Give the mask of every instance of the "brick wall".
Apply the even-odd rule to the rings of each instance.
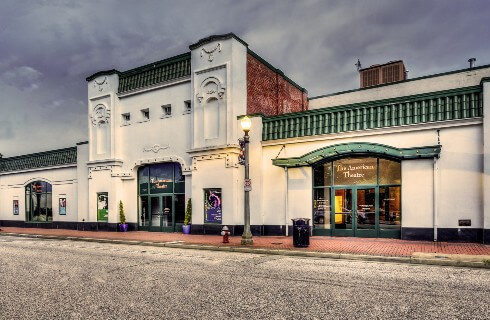
[[[279,70],[273,70],[272,68],[248,53],[247,58],[247,114],[251,114],[260,113],[268,116],[301,111],[308,109],[307,91],[300,89],[289,82]]]

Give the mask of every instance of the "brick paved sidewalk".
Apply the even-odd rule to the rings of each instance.
[[[292,244],[292,237],[274,236],[255,236],[253,248],[281,249],[292,250],[290,249],[309,251],[358,254],[403,257],[410,257],[414,252],[448,254],[481,255],[490,255],[490,245],[471,243],[460,243],[413,241],[390,239],[356,238],[348,237],[327,237],[319,236],[311,237],[309,248],[295,248]],[[177,241],[187,244],[199,244],[221,246],[240,246],[240,236],[230,237],[230,244],[222,244],[222,236],[206,235],[186,235],[179,233],[168,233],[137,231],[124,233],[116,232],[90,231],[83,231],[59,229],[18,228],[10,227],[1,227],[1,232],[31,234],[60,236],[83,237],[90,238],[155,242],[170,242]]]

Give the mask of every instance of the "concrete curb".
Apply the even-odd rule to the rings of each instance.
[[[274,255],[317,258],[326,259],[337,259],[384,262],[413,264],[436,265],[441,266],[462,267],[490,269],[490,261],[465,261],[446,258],[424,258],[416,257],[388,256],[327,252],[274,249],[247,247],[238,247],[200,244],[189,244],[176,241],[166,242],[157,242],[133,240],[92,238],[82,237],[46,235],[0,232],[0,236],[10,236],[40,239],[59,240],[119,244],[148,246],[172,248],[201,250],[218,251]]]

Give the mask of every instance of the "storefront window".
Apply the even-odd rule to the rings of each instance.
[[[344,159],[337,160],[333,162],[334,172],[334,185],[369,185],[377,183],[377,158],[346,158]]]
[[[401,184],[401,163],[395,161],[384,159],[379,159],[379,167],[380,185],[386,185]]]
[[[401,224],[401,163],[398,161],[373,157],[348,157],[328,162],[320,163],[313,166],[313,223],[315,228],[324,229],[329,229],[333,235],[337,229],[339,235],[362,235],[376,236],[381,235],[383,230],[388,233],[400,230]]]
[[[52,188],[51,184],[43,181],[35,181],[26,186],[26,217],[28,221],[35,222],[48,222],[52,221]]]
[[[332,183],[332,162],[328,162],[321,165],[316,166],[313,168],[314,172],[314,185],[315,187],[320,186],[330,186]]]
[[[317,227],[326,229],[330,229],[331,204],[330,203],[330,188],[316,188],[314,190],[313,213],[313,224]]]

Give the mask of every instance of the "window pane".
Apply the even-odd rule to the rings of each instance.
[[[185,178],[182,174],[182,172],[181,165],[178,163],[174,163],[175,169],[175,182],[174,193],[185,193]]]
[[[149,180],[149,168],[147,167],[142,167],[144,168],[140,168],[138,173],[139,189],[139,193],[142,194],[148,194],[149,192],[148,186]]]
[[[380,187],[379,196],[379,220],[380,228],[385,229],[399,229],[401,224],[401,187],[397,186],[395,187]]]
[[[174,164],[172,163],[163,163],[159,164],[155,164],[150,167],[150,193],[154,194],[157,193],[173,193],[173,186]]]
[[[401,162],[393,161],[385,159],[379,159],[379,163],[380,169],[379,167],[380,183],[381,185],[386,184],[401,184]]]
[[[334,162],[334,185],[364,185],[377,184],[377,158],[345,158]]]
[[[322,164],[318,165],[313,168],[314,182],[314,186],[330,186],[331,184],[332,162]]]
[[[330,188],[314,188],[313,212],[313,222],[315,227],[320,228],[326,229],[330,229],[330,215],[331,211],[330,196]]]
[[[140,197],[140,206],[139,210],[140,214],[140,222],[139,220],[140,226],[149,226],[150,218],[148,204],[148,198],[147,196],[144,196]]]

